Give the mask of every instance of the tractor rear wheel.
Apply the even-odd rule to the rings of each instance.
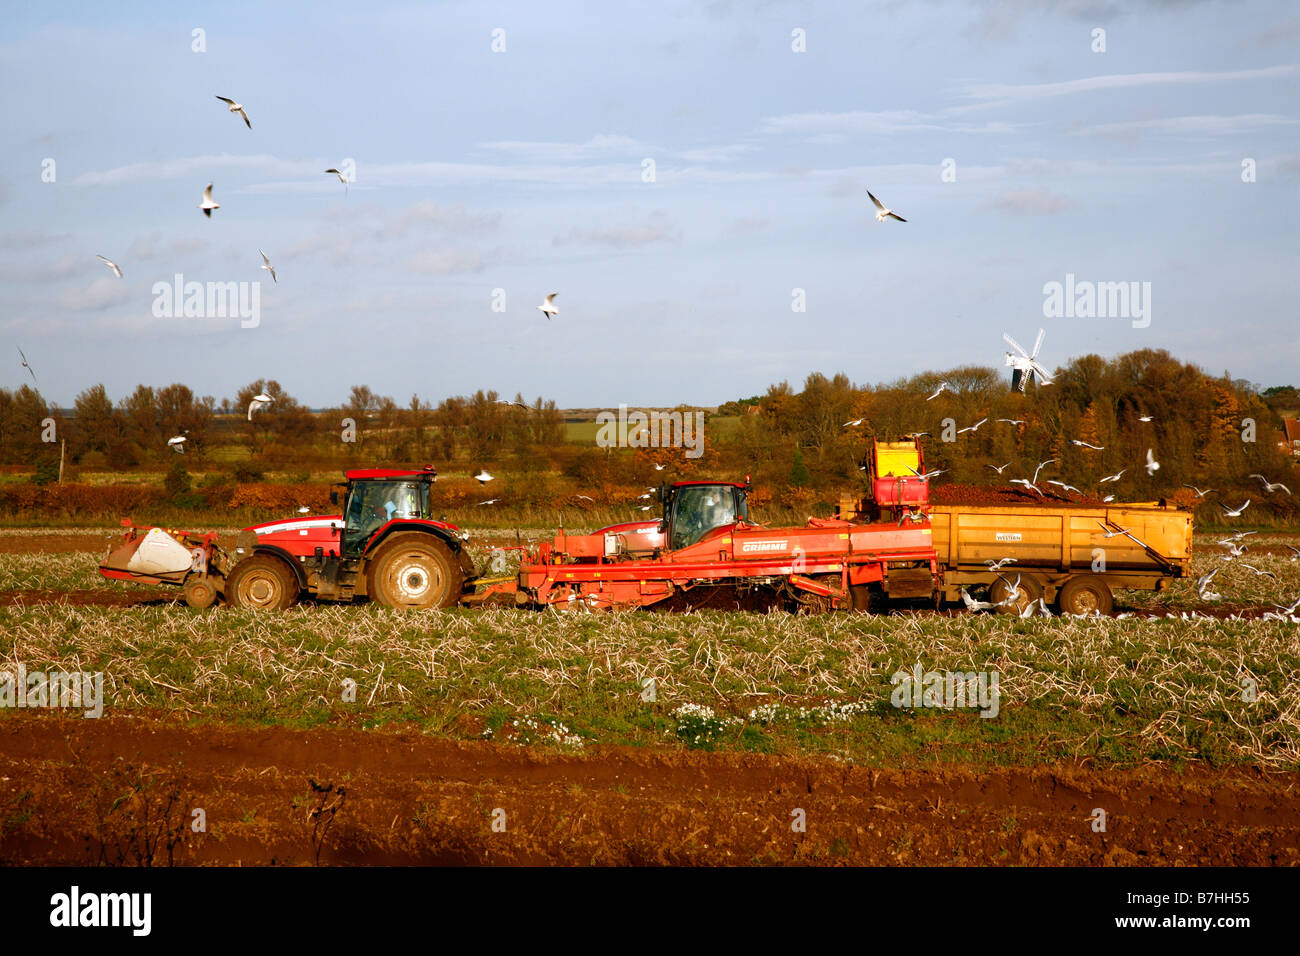
[[[446,608],[456,605],[461,595],[463,575],[458,563],[446,544],[424,532],[401,532],[394,535],[382,544],[370,565],[368,587],[370,597],[387,606],[405,609]]]
[[[298,582],[292,570],[279,558],[265,554],[255,554],[240,561],[232,570],[227,580],[225,591],[228,602],[234,607],[284,610],[297,603],[299,594]]]

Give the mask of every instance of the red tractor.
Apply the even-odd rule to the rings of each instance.
[[[321,600],[346,601],[362,596],[396,608],[445,608],[457,604],[465,593],[472,592],[477,575],[464,545],[469,537],[455,526],[432,518],[430,500],[436,472],[428,468],[417,471],[374,469],[347,471],[347,481],[330,492],[331,503],[339,504],[339,487],[344,487],[343,515],[293,518],[256,525],[239,532],[233,558],[216,545],[215,535],[200,535],[123,523],[129,528],[124,543],[109,555],[99,570],[105,577],[149,583],[179,583],[190,606],[209,607],[221,594],[233,606],[283,609],[294,605],[304,593]]]
[[[611,526],[586,535],[569,536],[562,531],[523,558],[517,580],[492,585],[480,598],[513,591],[517,603],[535,606],[579,606],[592,608],[669,606],[670,599],[680,599],[693,606],[718,606],[752,597],[784,603],[797,610],[878,609],[888,599],[932,599],[937,594],[938,570],[928,522],[919,512],[913,522],[867,524],[835,519],[810,519],[805,527],[769,529],[750,520],[747,506],[748,478],[745,483],[680,481],[661,489],[662,516],[658,519]],[[925,500],[926,482],[910,475],[917,492],[905,497]]]

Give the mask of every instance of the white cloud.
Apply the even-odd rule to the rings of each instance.
[[[1004,122],[990,122],[978,125],[954,124],[935,114],[907,110],[875,112],[860,111],[838,112],[811,112],[765,117],[759,129],[761,133],[805,136],[808,142],[816,144],[834,144],[846,141],[850,136],[859,135],[877,136],[916,132],[935,132],[968,134],[1007,133],[1015,130],[1015,125]]]
[[[1004,191],[991,202],[991,207],[1015,214],[1024,215],[1052,215],[1062,212],[1074,205],[1073,201],[1063,196],[1051,193],[1041,187]]]
[[[627,155],[650,155],[652,147],[628,137],[615,134],[598,134],[581,143],[569,143],[526,141],[503,141],[480,143],[481,148],[526,158],[530,161],[560,163],[577,162],[587,159],[618,154]]]
[[[408,271],[428,275],[446,275],[463,272],[476,272],[482,270],[484,266],[483,256],[477,250],[451,246],[423,250],[408,259],[402,264]]]
[[[218,154],[130,164],[106,170],[86,172],[73,180],[73,185],[84,186],[117,185],[139,182],[150,182],[191,177],[207,182],[214,170],[227,169],[251,170],[274,176],[302,176],[318,167],[322,168],[320,161],[288,160],[269,155],[246,155]]]
[[[463,204],[441,205],[432,200],[423,200],[408,207],[377,228],[376,235],[380,238],[394,238],[402,236],[415,228],[430,226],[453,231],[459,234],[479,234],[496,228],[501,218],[499,213],[476,213],[466,208]]]
[[[640,224],[634,223],[592,228],[573,227],[566,235],[553,237],[552,244],[558,246],[574,243],[585,243],[616,248],[633,248],[661,242],[678,242],[681,238],[680,229],[674,225],[662,210],[657,210],[650,216],[648,221]]]
[[[1241,114],[1237,115],[1197,115],[1137,120],[1095,125],[1076,131],[1076,135],[1094,135],[1111,138],[1135,138],[1143,132],[1148,132],[1190,136],[1212,136],[1238,133],[1270,126],[1295,125],[1300,122],[1275,114]]]
[[[1090,92],[1151,86],[1233,82],[1247,80],[1280,78],[1300,74],[1300,65],[1281,65],[1264,68],[1218,72],[1196,71],[1125,74],[1112,74],[1051,83],[1029,84],[971,84],[964,93],[971,98],[990,100],[1028,100]]]
[[[100,310],[112,305],[122,302],[130,297],[124,282],[114,277],[106,276],[95,280],[89,287],[73,289],[62,292],[56,298],[56,303],[62,308],[74,311]]]

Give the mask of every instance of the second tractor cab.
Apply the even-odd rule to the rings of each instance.
[[[256,525],[241,532],[237,538],[236,563],[226,576],[222,590],[232,606],[287,608],[304,592],[323,600],[346,601],[365,596],[389,606],[404,608],[440,608],[454,606],[466,591],[472,591],[476,573],[464,545],[468,537],[454,525],[432,518],[431,489],[437,471],[429,467],[420,470],[364,469],[345,472],[342,515],[298,518]],[[331,503],[340,504],[339,488],[331,490]]]
[[[669,550],[677,551],[695,544],[711,531],[748,521],[747,496],[750,486],[747,479],[745,484],[726,482],[684,481],[661,487],[660,497],[663,505],[663,517],[661,521]]]

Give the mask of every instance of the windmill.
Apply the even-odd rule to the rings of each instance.
[[[1021,393],[1025,392],[1027,384],[1036,374],[1041,385],[1050,385],[1052,380],[1047,372],[1036,360],[1045,335],[1045,329],[1040,329],[1032,352],[1028,352],[1008,334],[1003,333],[1003,339],[1019,354],[1006,353],[1005,364],[1013,369],[1011,386],[1013,390]]]

